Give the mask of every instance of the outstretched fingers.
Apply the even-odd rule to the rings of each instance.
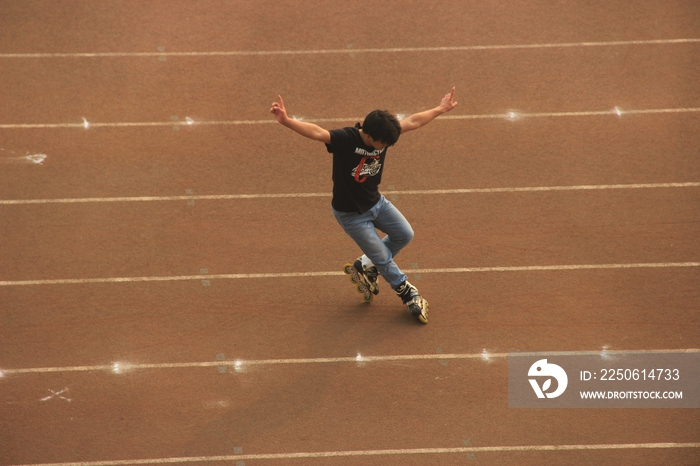
[[[277,102],[273,102],[271,106],[270,113],[277,115],[282,112],[282,113],[286,111],[285,110],[284,103],[282,97],[278,95],[278,100]]]
[[[441,105],[449,111],[450,110],[457,106],[457,102],[454,101],[454,96],[456,88],[454,87],[453,86],[450,93],[446,94],[442,100]]]

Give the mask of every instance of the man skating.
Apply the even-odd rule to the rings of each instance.
[[[432,109],[414,114],[400,121],[392,114],[385,110],[376,110],[369,113],[362,124],[329,131],[315,124],[292,119],[288,115],[281,96],[272,105],[270,112],[274,114],[278,122],[305,137],[325,143],[328,152],[333,154],[333,192],[332,209],[335,217],[344,230],[357,244],[364,254],[353,263],[346,266],[346,273],[351,273],[360,291],[365,292],[365,300],[370,301],[373,295],[378,293],[377,276],[382,276],[402,300],[411,314],[426,324],[428,320],[428,305],[394,261],[397,253],[413,239],[413,231],[409,223],[397,208],[380,193],[378,188],[381,180],[387,148],[394,145],[402,134],[422,127],[440,115],[453,109],[457,104],[454,100],[455,87],[444,96],[439,105]],[[377,229],[387,235],[380,239]]]

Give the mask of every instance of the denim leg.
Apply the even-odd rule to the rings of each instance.
[[[363,252],[373,263],[391,287],[395,288],[407,279],[406,275],[399,269],[393,259],[396,254],[413,239],[413,231],[403,215],[389,202],[382,197],[378,204],[369,211],[362,214],[337,212],[333,210],[335,217],[346,233],[353,239]],[[389,235],[382,240],[375,228],[379,229]]]
[[[412,227],[399,210],[389,201],[383,197],[380,201],[381,207],[378,211],[374,223],[375,227],[387,235],[383,240],[384,244],[388,247],[394,257],[406,246],[412,241],[414,234]]]

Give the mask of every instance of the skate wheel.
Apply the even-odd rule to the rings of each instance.
[[[374,295],[370,293],[369,294],[365,293],[363,296],[365,303],[370,303],[373,299],[373,297]]]
[[[352,275],[352,269],[354,268],[353,264],[347,263],[346,265],[345,263],[344,270],[343,268],[345,274]]]
[[[365,289],[364,288],[361,284],[357,284],[356,289],[359,293],[365,293]]]
[[[358,283],[356,279],[353,275],[350,275],[350,281],[355,284],[357,284]]]
[[[425,302],[424,308],[421,313],[422,314],[419,314],[418,318],[421,323],[426,324],[428,323],[428,313],[429,307],[427,302]]]

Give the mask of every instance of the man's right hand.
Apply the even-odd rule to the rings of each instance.
[[[273,102],[270,111],[270,113],[274,114],[279,123],[291,129],[301,135],[308,138],[329,144],[331,141],[331,136],[329,131],[313,123],[300,121],[296,119],[288,117],[282,97],[278,95],[278,102]]]
[[[270,111],[270,113],[274,114],[276,118],[279,123],[283,123],[288,120],[287,112],[286,111],[282,97],[278,95],[278,102],[273,102]]]

